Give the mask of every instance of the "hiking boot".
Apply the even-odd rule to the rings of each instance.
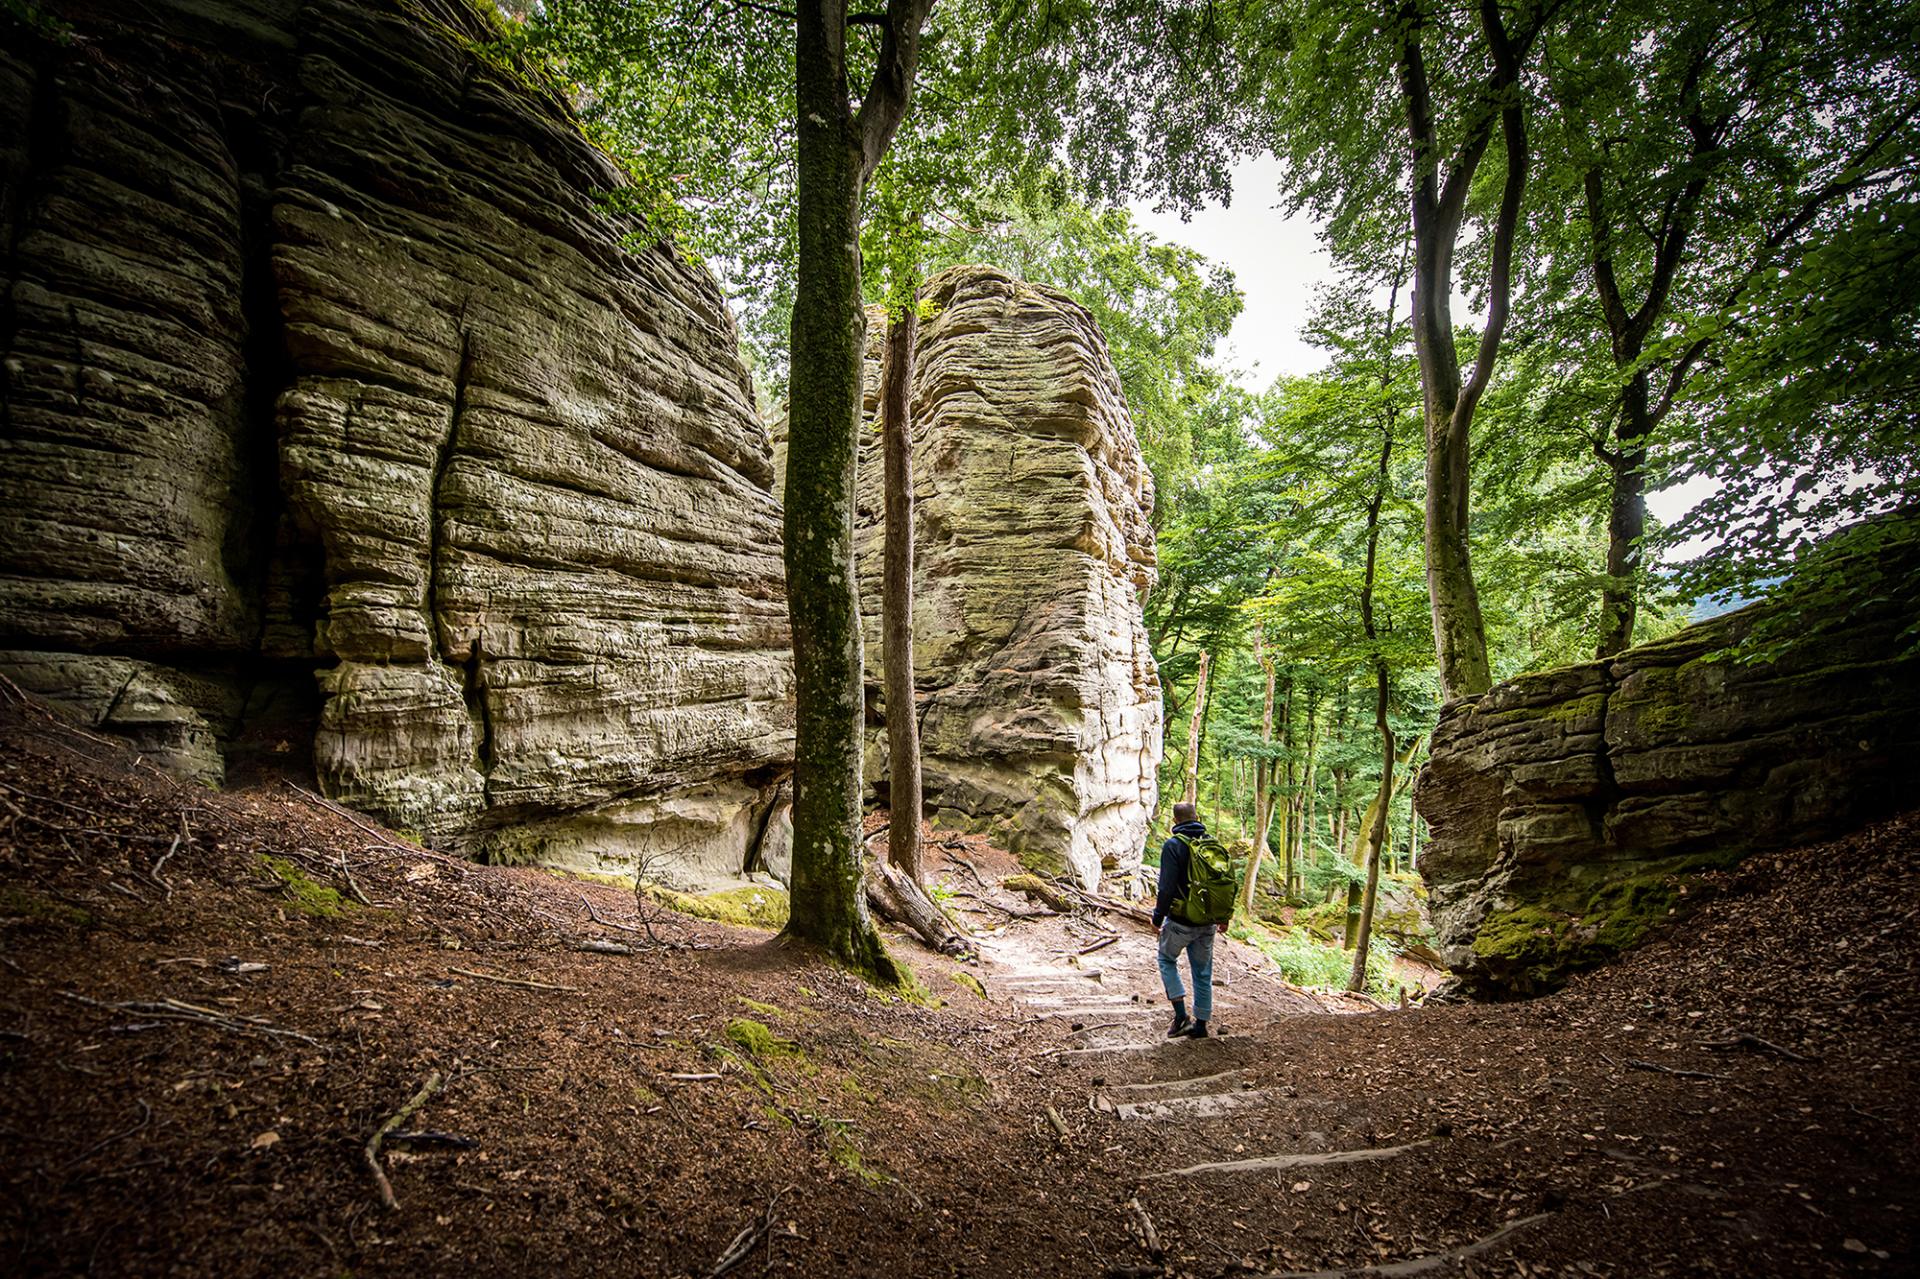
[[[1184,1037],[1194,1039],[1206,1038],[1210,1036],[1209,1023],[1205,1020],[1191,1021],[1191,1024],[1175,1031],[1169,1037]]]
[[[1188,1014],[1183,1010],[1175,1012],[1169,1029],[1166,1034],[1167,1039],[1185,1036],[1190,1033],[1190,1027],[1194,1024]]]

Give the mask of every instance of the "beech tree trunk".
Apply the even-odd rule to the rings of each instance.
[[[1492,684],[1485,633],[1469,552],[1470,442],[1472,420],[1492,375],[1510,309],[1512,252],[1528,173],[1529,152],[1519,84],[1520,69],[1542,20],[1536,12],[1527,28],[1510,37],[1498,0],[1478,0],[1482,36],[1493,67],[1480,96],[1483,105],[1470,108],[1451,155],[1442,155],[1426,65],[1421,10],[1410,2],[1402,6],[1398,73],[1412,161],[1411,219],[1414,241],[1413,327],[1423,392],[1426,444],[1425,550],[1438,666],[1444,697],[1451,699],[1482,693]],[[1471,189],[1497,120],[1504,145],[1505,171],[1500,203],[1492,223],[1487,318],[1471,373],[1462,379],[1451,312],[1454,255]]]
[[[920,31],[933,0],[889,0],[871,80],[854,112],[846,73],[846,0],[802,0],[796,11],[796,203],[798,260],[791,336],[790,435],[783,537],[795,679],[796,714],[791,915],[783,935],[815,944],[837,961],[888,985],[906,976],[888,956],[867,912],[860,831],[864,693],[863,655],[853,557],[854,471],[861,405],[865,326],[861,305],[860,212],[863,187],[891,142],[907,107],[917,63]]]
[[[917,315],[911,299],[889,326],[879,403],[884,460],[885,538],[883,581],[883,653],[891,819],[888,843],[888,858],[910,881],[922,883],[921,846],[922,780],[914,668],[913,600],[914,596],[914,480],[912,456],[911,388],[917,330]]]
[[[1183,803],[1197,804],[1199,751],[1205,714],[1210,655],[1208,651],[1201,650],[1189,726],[1187,754],[1182,797]]]

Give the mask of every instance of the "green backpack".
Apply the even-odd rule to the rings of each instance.
[[[1208,834],[1196,840],[1186,835],[1176,835],[1187,847],[1189,853],[1187,889],[1172,902],[1171,914],[1193,926],[1227,923],[1231,920],[1237,903],[1238,888],[1229,851],[1219,840]]]

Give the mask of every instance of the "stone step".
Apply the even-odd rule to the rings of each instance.
[[[1275,1099],[1270,1091],[1254,1089],[1171,1097],[1161,1100],[1114,1102],[1114,1114],[1122,1120],[1155,1122],[1182,1119],[1207,1119],[1238,1111],[1265,1107]]]
[[[1109,1086],[1107,1091],[1118,1101],[1139,1101],[1163,1099],[1169,1097],[1224,1092],[1239,1088],[1246,1078],[1245,1070],[1237,1068],[1204,1076]]]

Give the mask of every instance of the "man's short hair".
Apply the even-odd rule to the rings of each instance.
[[[1177,802],[1173,808],[1173,817],[1175,825],[1193,822],[1198,819],[1197,805],[1184,802]]]

